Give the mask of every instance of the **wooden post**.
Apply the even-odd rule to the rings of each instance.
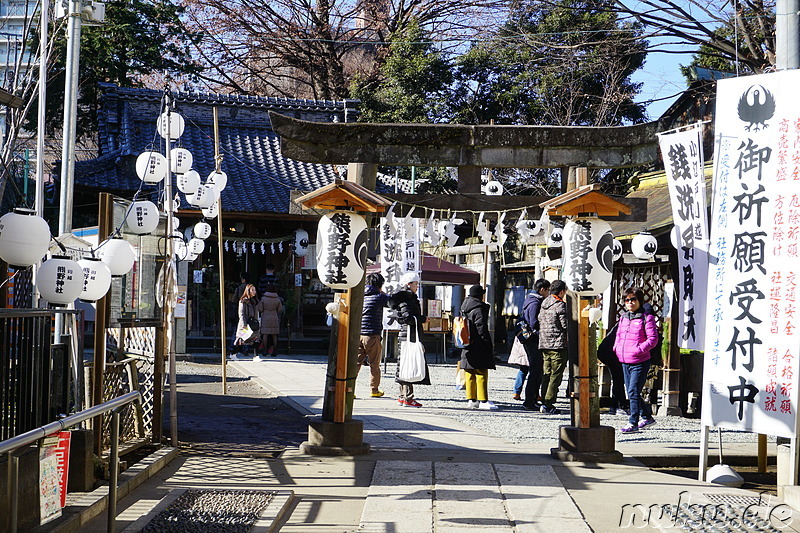
[[[335,369],[334,396],[334,422],[345,422],[348,409],[347,395],[348,357],[348,348],[350,317],[350,290],[348,290],[340,296],[339,305],[337,347]]]
[[[92,389],[91,394],[92,406],[101,404],[103,400],[106,340],[106,331],[108,327],[110,314],[110,291],[97,302],[96,307],[93,366],[92,371]],[[103,237],[111,234],[113,230],[113,200],[111,195],[107,193],[100,193],[99,198],[98,227],[98,235]],[[102,451],[102,416],[97,416],[92,422],[95,454],[100,455]],[[120,343],[125,342],[120,336]],[[161,399],[156,397],[157,402]],[[160,425],[160,420],[156,423]]]
[[[758,473],[767,473],[767,435],[763,434],[758,434]]]
[[[591,427],[590,404],[590,382],[589,351],[589,312],[587,307],[580,310],[578,342],[578,367],[579,372],[578,381],[578,428],[587,428]]]
[[[221,340],[222,390],[223,395],[227,394],[227,339],[225,309],[224,263],[222,239],[223,239],[222,222],[222,207],[221,198],[217,200],[217,220],[219,279],[220,313]],[[222,156],[220,155],[219,140],[218,108],[213,106],[214,147],[215,153],[215,169],[218,173],[221,169]]]

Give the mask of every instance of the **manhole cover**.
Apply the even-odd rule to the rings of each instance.
[[[718,493],[703,493],[703,496],[713,503],[720,504],[726,503],[735,506],[766,505],[770,503],[771,498],[768,495],[765,499],[759,496],[748,496],[732,494]]]
[[[166,508],[157,514],[141,531],[145,533],[169,532],[174,533],[246,533],[261,515],[275,494],[271,491],[231,490],[206,490],[188,489]]]

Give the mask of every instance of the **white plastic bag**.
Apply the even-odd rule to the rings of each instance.
[[[424,346],[420,340],[418,335],[416,335],[418,341],[414,342],[407,341],[402,344],[397,377],[398,381],[413,383],[422,382],[426,376],[426,366]],[[411,339],[411,325],[408,325],[408,338]]]

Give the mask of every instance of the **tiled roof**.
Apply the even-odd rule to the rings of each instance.
[[[190,93],[172,93],[178,112],[185,118],[185,130],[178,144],[192,152],[194,167],[204,179],[214,169],[213,108],[218,107],[219,119],[220,151],[223,157],[222,169],[229,177],[228,185],[222,193],[222,205],[225,212],[260,213],[288,213],[290,190],[311,191],[332,182],[337,176],[334,166],[303,163],[281,157],[279,137],[272,131],[267,114],[270,109],[307,120],[328,121],[342,121],[355,118],[354,101],[316,101]],[[75,163],[75,181],[77,187],[132,195],[141,183],[135,172],[135,159],[140,153],[154,147],[164,154],[163,140],[156,136],[156,120],[160,113],[163,92],[146,89],[121,88],[104,83],[102,105],[98,115],[100,157]]]

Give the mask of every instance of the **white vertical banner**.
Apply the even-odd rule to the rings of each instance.
[[[702,124],[696,124],[683,131],[659,134],[659,142],[664,162],[670,195],[674,223],[678,230],[679,289],[679,307],[678,340],[681,349],[704,350],[704,332],[706,312],[708,248],[709,244],[702,136]]]
[[[787,71],[718,81],[717,93],[714,186],[707,309],[702,418],[704,424],[794,438],[798,393],[798,357],[800,350],[799,314],[796,306],[798,274],[800,270],[800,102],[795,94],[800,82],[800,70]]]
[[[421,253],[419,248],[420,232],[418,219],[399,219],[392,216],[381,217],[380,226],[381,252],[381,273],[385,279],[384,291],[388,294],[392,294],[400,289],[400,279],[406,272],[421,273]],[[384,329],[399,330],[399,325],[394,322],[388,309],[384,309]]]

